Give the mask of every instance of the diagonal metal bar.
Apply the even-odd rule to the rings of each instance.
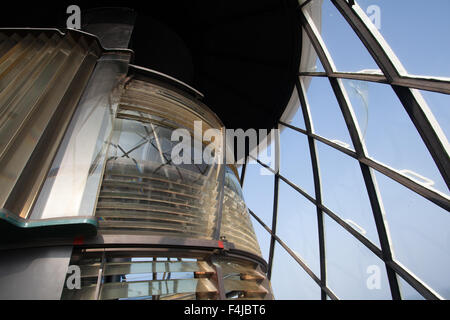
[[[317,29],[312,19],[309,14],[306,10],[299,9],[298,11],[299,15],[299,19],[303,28],[305,31],[318,56],[327,75],[330,75],[334,73],[336,69],[332,61],[330,54],[323,41],[318,30]]]
[[[448,196],[436,190],[423,185],[415,181],[394,169],[387,166],[370,158],[360,157],[353,151],[327,139],[316,134],[307,132],[306,130],[293,126],[282,121],[279,121],[280,124],[303,134],[311,137],[337,150],[342,152],[351,157],[358,160],[373,169],[385,175],[432,202],[444,209],[450,212],[450,200]]]
[[[439,295],[408,271],[402,267],[395,261],[388,261],[387,263],[391,268],[424,297],[428,299],[443,299]],[[381,250],[374,244],[331,210],[322,204],[320,207],[326,214],[358,240],[375,255],[383,261],[383,255]],[[280,174],[280,179],[302,195],[315,205],[318,205],[316,200],[295,184]],[[270,230],[259,218],[255,217],[255,218],[266,230]],[[258,160],[256,160],[260,165],[270,170],[272,168]]]
[[[423,76],[403,75],[389,82],[383,74],[375,74],[359,72],[332,72],[331,74],[327,74],[324,72],[299,72],[299,76],[304,76],[331,77],[335,78],[348,79],[381,83],[390,84],[398,86],[417,89],[437,92],[439,93],[450,94],[450,80],[437,77]]]
[[[386,226],[383,209],[376,185],[375,179],[370,172],[370,168],[360,162],[361,169],[370,201],[375,222],[382,249],[383,256],[388,276],[391,293],[393,299],[401,299],[400,291],[396,275],[392,268],[386,263],[392,260],[391,246]],[[332,78],[328,77],[339,104],[342,113],[351,137],[358,159],[366,157],[366,152],[354,114],[344,88],[340,79]],[[306,10],[299,10],[300,20],[324,67],[328,75],[335,73],[335,67],[332,59],[326,47],[311,18]],[[346,8],[350,8],[347,2],[341,1],[343,6],[345,2]],[[300,88],[299,95],[304,92],[304,88]],[[385,72],[386,78],[389,79]],[[332,0],[334,4],[336,0]]]
[[[274,182],[273,205],[272,226],[271,230],[276,234],[277,219],[278,211],[279,186],[279,181],[280,179],[279,174],[280,152],[280,141],[279,132],[277,129],[275,132],[275,138],[273,144],[275,150],[276,162],[276,166],[277,170],[274,173]],[[270,281],[272,273],[273,259],[275,247],[275,237],[272,236],[271,239],[269,252],[268,265],[268,278]]]
[[[390,47],[379,32],[372,24],[362,9],[357,5],[351,7],[343,0],[332,0],[333,3],[354,30],[384,73],[388,82],[392,84],[392,87],[399,98],[434,160],[448,188],[450,188],[450,174],[449,151],[450,147],[444,133],[424,100],[418,92],[414,91],[409,88],[401,87],[395,84],[401,82],[406,71]],[[408,79],[410,84],[413,81]]]
[[[276,232],[277,219],[278,209],[278,202],[279,180],[279,175],[277,172],[274,176],[274,188],[273,209],[272,222],[272,226],[271,231],[272,229],[275,234]],[[268,278],[270,281],[272,273],[273,259],[275,247],[275,237],[273,234],[271,237],[269,253],[268,264]]]
[[[359,162],[361,170],[368,194],[377,231],[382,251],[388,277],[392,298],[396,300],[401,299],[400,290],[396,274],[387,262],[393,260],[390,239],[386,225],[385,219],[385,215],[376,183],[376,181],[369,167],[363,163]],[[352,140],[356,152],[359,158],[366,157],[366,151],[351,105],[344,88],[340,79],[329,78],[329,80],[339,104]]]
[[[240,183],[242,189],[243,187],[245,177],[247,164],[248,162],[248,157],[249,156],[245,157],[245,161],[243,165],[240,178]]]
[[[294,253],[272,230],[255,214],[252,210],[248,209],[249,212],[266,231],[286,250],[289,254],[304,270],[312,279],[316,284],[320,286],[322,291],[323,291],[333,300],[338,300],[338,298],[330,288],[323,286],[320,280],[314,273],[307,265],[298,254]]]

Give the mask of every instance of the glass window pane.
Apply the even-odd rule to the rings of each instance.
[[[313,77],[311,78],[303,77],[301,78],[311,82],[307,91],[307,97],[313,125],[313,132],[321,136],[323,136],[337,143],[349,148],[353,148],[353,146],[340,108],[328,79],[320,77]]]
[[[302,27],[302,53],[300,65],[300,72],[325,72],[322,64],[305,30]]]
[[[397,276],[398,281],[401,293],[402,300],[425,300],[425,298],[420,294],[402,278],[399,276]]]
[[[450,95],[433,92],[422,90],[420,92],[427,103],[433,114],[435,118],[438,122],[441,128],[446,136],[447,140],[450,138]]]
[[[448,62],[448,53],[450,49],[450,39],[447,34],[450,29],[450,21],[447,14],[450,10],[450,2],[446,0],[421,1],[399,0],[379,0],[375,1],[371,0],[357,0],[358,3],[379,30],[387,42],[406,69],[408,73],[420,75],[426,75],[450,77],[450,65]]]
[[[281,175],[298,186],[310,195],[314,197],[314,185],[311,160],[307,136],[289,128],[280,126],[281,131],[280,138],[281,163],[280,170]]]
[[[415,127],[400,101],[390,86],[384,84],[352,80],[342,80],[347,91],[356,114],[363,138],[366,144],[368,154],[376,160],[382,162],[419,182],[448,194],[448,189],[427,149]]]
[[[261,134],[258,138],[258,150],[257,159],[263,163],[268,166],[273,170],[276,171],[276,156],[275,152],[276,150],[274,146],[274,141],[276,140],[276,136],[275,131],[271,130],[269,133],[268,131],[265,139]],[[261,166],[261,174],[265,175],[267,174],[271,174],[271,171]],[[254,161],[251,157],[249,161]]]
[[[282,246],[276,243],[274,254],[274,258],[271,283],[275,299],[280,300],[320,300],[321,296],[321,291],[319,286],[312,279]]]
[[[239,165],[241,166],[237,167],[238,174],[239,176],[239,180],[240,180],[242,173],[242,171],[243,165]]]
[[[371,207],[359,163],[352,158],[328,146],[321,143],[317,143],[317,147],[319,159],[322,191],[322,200],[323,204],[339,216],[355,229],[375,244],[380,245]]]
[[[327,282],[328,287],[341,299],[391,299],[391,295],[384,263],[360,242],[334,221],[330,217],[324,217],[326,242]]]
[[[302,111],[299,100],[297,88],[295,87],[294,87],[290,102],[289,103],[284,112],[282,117],[280,119],[281,121],[289,124],[298,128],[305,129],[305,124]]]
[[[319,246],[317,219],[317,213],[315,205],[313,204],[303,196],[281,180],[280,184],[277,221],[277,234],[281,240],[303,260],[316,275],[320,275]]]
[[[243,190],[245,202],[248,208],[252,210],[270,229],[272,225],[273,207],[274,179],[274,175],[260,165],[254,162],[249,162],[247,166]]]
[[[377,65],[361,41],[351,27],[332,3],[331,1],[312,1],[307,7],[319,6],[322,10],[321,17],[312,17],[318,30],[321,30],[321,35],[324,42],[338,71],[356,72],[366,70],[379,70]]]
[[[385,176],[376,172],[378,183],[383,200],[390,232],[394,255],[397,260],[445,298],[450,298],[450,223],[450,216],[448,212]]]

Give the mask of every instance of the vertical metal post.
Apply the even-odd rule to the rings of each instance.
[[[376,184],[375,178],[372,174],[371,170],[366,164],[359,162],[369,198],[381,247],[390,286],[392,298],[396,300],[400,300],[401,296],[397,278],[394,271],[387,262],[392,261],[392,254],[389,236],[384,218],[385,214],[381,203],[381,199]],[[349,131],[354,146],[359,159],[366,157],[366,151],[365,146],[361,138],[360,132],[351,107],[340,79],[329,78],[330,83],[337,99]]]
[[[275,138],[273,142],[275,151],[276,162],[275,166],[277,169],[274,175],[274,189],[273,208],[272,225],[271,229],[273,233],[271,237],[268,266],[268,272],[267,276],[269,280],[271,279],[274,253],[275,247],[275,242],[276,240],[274,236],[276,233],[277,220],[278,208],[279,184],[280,178],[279,174],[280,160],[280,141],[279,132],[277,129],[275,132]],[[278,130],[278,124],[277,127]]]
[[[319,246],[320,268],[320,279],[322,288],[326,287],[326,263],[324,225],[323,212],[321,208],[322,203],[321,192],[321,186],[320,171],[315,141],[311,136],[307,136],[308,141],[312,166],[315,191],[318,232]],[[310,115],[309,109],[304,90],[299,78],[297,78],[296,85],[304,119],[307,132],[311,134],[313,133],[313,126]],[[326,292],[321,288],[321,299],[326,300]]]
[[[218,262],[217,257],[213,256],[212,256],[210,260],[216,272],[214,277],[217,284],[217,286],[219,293],[219,299],[222,300],[226,300],[226,294],[224,284],[224,277],[223,273],[222,268]]]
[[[248,161],[248,156],[246,156],[245,159],[245,161],[243,165],[240,178],[240,183],[242,189],[243,187],[245,177],[246,169]]]
[[[100,268],[98,272],[98,276],[97,281],[95,295],[95,300],[99,300],[100,298],[102,283],[102,281],[104,277],[105,261],[106,263],[105,251],[103,250],[101,259],[101,263]]]
[[[219,177],[218,186],[218,199],[216,215],[217,217],[216,224],[213,235],[213,239],[218,240],[220,239],[220,233],[222,220],[222,216],[224,196],[225,172],[226,174],[226,129],[222,127],[222,138],[220,154],[218,166],[219,166],[219,172],[218,179]]]

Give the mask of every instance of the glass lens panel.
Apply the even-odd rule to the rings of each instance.
[[[106,157],[106,152],[112,127],[111,112],[117,106],[110,103],[110,93],[116,84],[116,77],[119,71],[127,71],[120,69],[125,66],[114,60],[103,60],[98,63],[90,81],[101,83],[100,87],[88,85],[88,89],[81,100],[65,135],[31,215],[31,219],[42,219],[58,217],[83,216],[92,216],[95,207],[97,191],[101,182],[102,170]]]
[[[334,293],[341,299],[391,299],[391,295],[384,263],[360,242],[339,225],[326,215],[323,222],[325,223],[327,274],[327,284]]]
[[[237,249],[248,251],[260,256],[261,254],[247,209],[243,199],[242,191],[239,183],[233,172],[227,167],[225,175],[224,197],[222,211],[222,218],[221,223],[220,236],[233,243]]]
[[[111,299],[127,298],[148,297],[155,295],[170,295],[182,293],[215,293],[217,290],[212,282],[208,279],[180,279],[176,280],[148,281],[129,282],[109,283],[103,284],[101,291],[100,299],[104,300]]]
[[[399,0],[394,1],[390,0],[356,0],[359,5],[379,30],[389,45],[405,67],[408,73],[420,75],[425,75],[450,77],[450,65],[448,62],[448,53],[450,49],[450,40],[447,33],[450,29],[450,21],[447,14],[450,10],[450,2],[446,0],[421,1]]]
[[[303,260],[316,275],[320,274],[319,247],[317,220],[317,214],[316,207],[312,203],[299,193],[282,181],[280,183],[280,192],[278,201],[277,230],[277,234],[281,240]]]
[[[359,163],[352,158],[322,143],[317,143],[320,167],[323,204],[339,216],[355,229],[375,244],[379,245],[378,235],[374,221],[371,207],[362,175]]]
[[[260,248],[262,256],[265,260],[266,262],[268,261],[270,246],[271,235],[270,234],[255,218],[251,217],[252,224],[255,231],[256,237],[258,241]]]
[[[320,300],[321,296],[321,292],[320,288],[316,283],[289,254],[282,246],[276,243],[274,254],[274,258],[271,283],[274,294],[276,300]]]
[[[281,175],[298,186],[310,195],[314,197],[314,185],[311,160],[307,136],[292,129],[280,126],[281,131],[280,138],[281,163],[280,170]]]
[[[392,180],[378,173],[376,175],[383,201],[389,226],[394,255],[397,260],[445,298],[450,299],[450,256],[450,216],[448,212]]]
[[[357,117],[363,138],[367,147],[368,154],[376,160],[382,162],[421,183],[448,194],[448,189],[424,143],[400,101],[390,86],[383,84],[352,80],[342,80],[348,93]]]

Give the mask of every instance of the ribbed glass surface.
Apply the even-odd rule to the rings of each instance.
[[[220,237],[232,243],[236,248],[250,252],[260,256],[261,254],[243,197],[240,185],[233,171],[227,167],[224,177],[225,181],[221,185],[222,174],[217,153],[211,165],[205,162],[173,164],[172,152],[178,141],[171,140],[174,130],[181,128],[187,130],[195,140],[194,121],[201,121],[202,133],[211,128],[220,129],[222,125],[207,108],[174,92],[154,84],[138,80],[132,80],[125,87],[120,99],[111,140],[108,149],[108,157],[96,209],[101,234],[125,234],[171,236],[192,238],[213,239],[218,226],[220,190],[224,188]],[[194,142],[189,161],[193,159],[197,148]],[[201,153],[205,151],[205,144],[200,142]]]
[[[176,300],[219,299],[219,279],[224,289],[223,293],[226,299],[271,299],[270,284],[265,275],[255,263],[239,259],[231,259],[227,257],[217,257],[212,261],[207,258],[196,258],[146,257],[142,251],[137,258],[129,253],[122,255],[116,252],[104,255],[98,252],[94,253],[88,253],[75,250],[71,260],[71,265],[80,266],[80,280],[79,288],[71,289],[67,287],[63,290],[62,299],[69,300],[93,300],[100,299],[104,300],[123,299]],[[66,281],[71,281],[69,274]]]
[[[22,218],[29,218],[30,210],[44,180],[49,167],[83,90],[97,58],[83,37],[75,39],[71,34],[64,35],[54,30],[22,32],[0,31],[0,174],[1,178],[0,207]]]

